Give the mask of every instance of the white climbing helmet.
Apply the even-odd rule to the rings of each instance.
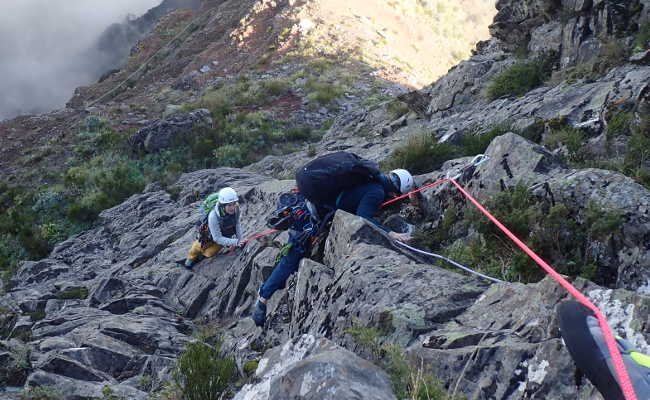
[[[226,204],[239,201],[238,200],[238,196],[235,190],[230,187],[225,187],[219,191],[218,198],[219,203],[222,204]]]
[[[414,181],[412,176],[407,170],[403,169],[395,169],[390,172],[391,179],[395,185],[399,189],[402,194],[405,194],[412,190],[414,185]]]

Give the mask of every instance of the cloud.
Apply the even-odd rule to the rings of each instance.
[[[111,24],[124,21],[129,15],[138,16],[159,4],[162,0],[2,0],[3,10],[0,14],[0,120],[22,114],[43,112],[62,107],[71,96],[74,88],[94,82],[98,77],[98,66],[88,50],[94,46],[101,33]]]

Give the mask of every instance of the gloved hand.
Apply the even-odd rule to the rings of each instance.
[[[589,309],[575,301],[565,301],[558,306],[558,317],[562,337],[576,365],[582,370],[592,383],[606,399],[624,399],[622,392],[618,384],[618,380],[609,351],[607,347],[603,333],[597,320]],[[650,399],[650,357],[634,351],[631,343],[621,338],[616,338],[617,345],[638,399]]]
[[[399,241],[406,243],[411,242],[412,238],[411,234],[407,233],[399,233],[392,231],[388,234],[391,239]]]

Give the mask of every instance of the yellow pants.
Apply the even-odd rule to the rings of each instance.
[[[218,252],[224,247],[214,242],[206,248],[202,249],[199,241],[195,240],[192,245],[188,253],[187,258],[192,261],[196,261],[199,256],[202,255],[205,257],[212,257],[218,253]]]

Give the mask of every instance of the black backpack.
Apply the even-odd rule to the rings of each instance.
[[[381,173],[377,163],[362,158],[355,154],[341,151],[319,157],[311,161],[296,171],[296,182],[299,190],[308,200],[316,205],[334,208],[337,198],[342,191],[376,180]]]

